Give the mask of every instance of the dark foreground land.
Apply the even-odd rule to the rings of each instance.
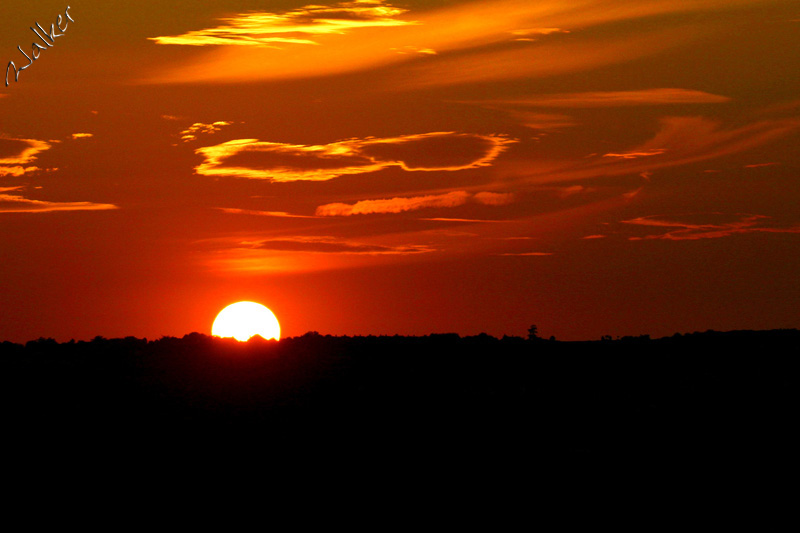
[[[0,344],[0,414],[7,443],[16,443],[18,451],[93,450],[119,458],[169,445],[179,439],[210,449],[246,454],[248,450],[282,448],[284,453],[313,453],[334,457],[357,455],[356,449],[372,454],[463,455],[468,462],[483,457],[603,459],[630,458],[646,461],[708,457],[739,461],[755,455],[774,457],[794,449],[795,406],[800,330],[695,333],[654,340],[645,337],[588,342],[564,342],[481,336],[434,335],[423,337],[330,337],[312,333],[278,342],[258,339],[244,344],[197,334],[151,341],[132,338],[63,343],[42,339],[22,345],[7,343]]]

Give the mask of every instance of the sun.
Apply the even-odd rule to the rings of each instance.
[[[256,334],[266,339],[280,339],[280,325],[274,314],[265,306],[255,302],[243,301],[228,305],[218,314],[212,326],[212,335],[220,337],[232,337],[239,341],[246,341]]]

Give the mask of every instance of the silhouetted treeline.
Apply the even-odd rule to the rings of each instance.
[[[677,454],[733,454],[753,445],[775,449],[787,446],[794,421],[794,392],[800,348],[800,330],[695,333],[652,340],[645,336],[582,342],[448,334],[419,337],[331,337],[312,333],[279,341],[251,340],[248,344],[197,334],[149,341],[132,337],[63,343],[42,339],[24,344],[0,344],[0,396],[5,434],[23,435],[59,445],[88,438],[158,443],[180,434],[201,435],[210,442],[245,441],[263,443],[295,440],[319,445],[371,446],[372,451],[390,443],[414,446],[491,446],[492,453],[559,454],[578,456]]]

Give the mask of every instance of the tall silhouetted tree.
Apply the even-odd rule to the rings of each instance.
[[[538,327],[534,324],[533,324],[529,327],[528,332],[528,340],[535,340],[539,339],[538,334]]]

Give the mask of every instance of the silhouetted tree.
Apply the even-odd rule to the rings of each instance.
[[[535,340],[539,339],[538,334],[538,327],[534,324],[533,324],[529,327],[528,332],[528,340]]]

